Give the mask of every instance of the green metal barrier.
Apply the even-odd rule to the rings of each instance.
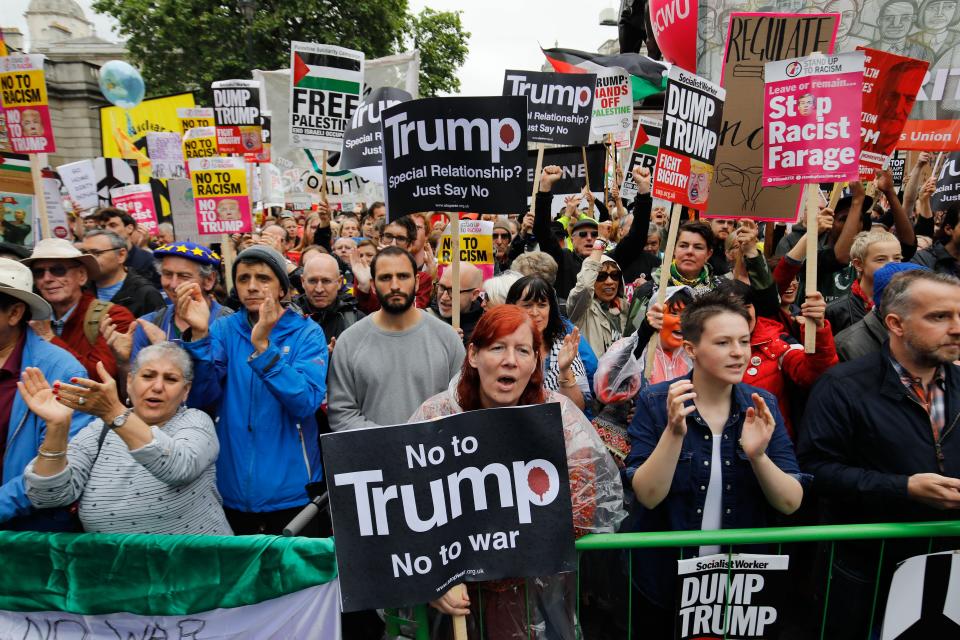
[[[933,538],[960,537],[960,520],[938,522],[805,526],[750,529],[734,529],[711,531],[676,531],[586,535],[575,542],[579,560],[585,552],[672,547],[693,547],[704,545],[736,546],[762,544],[784,544],[810,542],[830,542],[830,554],[831,566],[836,542],[858,540],[881,540],[869,626],[873,626],[877,613],[877,602],[880,584],[879,580],[886,540],[929,538],[928,550],[933,547]],[[414,608],[412,619],[398,615],[396,611],[388,610],[386,616],[387,634],[393,637],[407,637],[416,640],[429,640],[426,604]],[[824,638],[832,575],[832,569],[828,571],[821,622],[820,639]],[[632,599],[628,597],[627,625],[628,635],[632,633]],[[627,589],[632,581],[632,561],[628,564]],[[580,597],[578,580],[577,620],[580,620]],[[408,635],[400,636],[402,630],[406,630]]]

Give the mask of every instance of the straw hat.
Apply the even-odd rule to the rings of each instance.
[[[29,268],[33,262],[41,260],[74,260],[79,262],[85,267],[90,279],[95,280],[100,274],[98,262],[94,256],[83,253],[67,240],[57,238],[41,239],[34,248],[29,258],[20,261]]]
[[[50,318],[52,314],[50,305],[41,297],[33,293],[33,278],[30,269],[17,261],[6,258],[0,258],[0,292],[23,302],[31,309],[31,320],[45,320]]]

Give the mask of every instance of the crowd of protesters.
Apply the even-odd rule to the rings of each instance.
[[[816,292],[806,293],[804,226],[766,228],[751,220],[697,219],[685,211],[672,255],[665,257],[667,212],[653,203],[648,170],[634,170],[637,198],[625,203],[615,188],[606,204],[586,192],[551,210],[559,167],[544,167],[533,213],[482,217],[493,222],[494,276],[463,263],[458,283],[437,260],[436,244],[450,216],[429,213],[389,219],[383,202],[346,214],[320,203],[313,212],[267,214],[255,233],[234,236],[230,271],[214,248],[176,238],[170,227],[154,245],[127,213],[108,207],[75,224],[74,239],[43,239],[30,251],[0,242],[0,528],[27,530],[139,533],[278,534],[323,484],[319,436],[332,431],[431,419],[464,411],[545,402],[561,403],[577,532],[708,530],[799,524],[955,520],[960,505],[960,297],[960,209],[931,210],[931,182],[920,183],[931,157],[924,153],[908,175],[902,200],[888,172],[879,172],[869,190],[854,182],[847,196],[819,211]],[[567,637],[575,616],[569,580],[538,579],[535,611],[524,611],[522,582],[482,583],[433,602],[438,612],[464,614],[480,599],[489,606],[483,622],[498,638]],[[879,569],[877,545],[846,543],[821,564],[835,579],[826,637],[864,635],[878,571],[886,577],[897,561],[928,548],[906,541],[887,544]],[[677,558],[720,552],[722,547],[640,551],[632,554],[634,614],[650,637],[671,636]],[[608,588],[594,574],[587,583],[594,607],[626,607]],[[602,575],[627,574],[629,560],[607,557]],[[329,523],[317,518],[304,535],[329,535]],[[817,348],[805,353],[804,337],[813,331]]]

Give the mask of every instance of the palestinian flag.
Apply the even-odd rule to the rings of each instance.
[[[566,73],[591,73],[609,67],[621,67],[631,74],[633,99],[635,103],[649,96],[663,92],[666,87],[666,75],[670,65],[636,53],[625,53],[613,55],[603,55],[562,48],[542,49],[546,58],[557,72]]]
[[[359,95],[361,89],[362,67],[362,59],[340,56],[329,53],[317,53],[293,50],[292,69],[294,87],[304,88]]]
[[[55,534],[0,532],[0,548],[4,548],[4,567],[0,574],[0,638],[84,638],[92,640],[111,638],[203,638],[264,640],[268,638],[340,638],[339,595],[333,539],[289,538],[269,536],[230,537],[159,535]]]

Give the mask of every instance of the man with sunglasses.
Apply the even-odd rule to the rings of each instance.
[[[96,280],[100,274],[99,265],[94,256],[82,253],[65,239],[50,238],[39,241],[30,256],[22,261],[32,272],[36,289],[53,309],[52,320],[31,321],[31,326],[40,337],[72,353],[87,370],[90,377],[99,380],[96,364],[102,361],[110,376],[117,377],[117,361],[105,338],[99,334],[99,326],[105,315],[124,334],[135,319],[129,310],[122,306],[99,300],[83,289],[89,280]]]
[[[512,261],[509,251],[513,237],[509,222],[501,218],[494,222],[492,234],[492,242],[493,246],[495,275],[498,275],[504,271],[508,270]]]
[[[99,266],[99,275],[94,281],[97,299],[124,306],[137,318],[163,307],[165,302],[159,291],[147,280],[134,271],[126,269],[125,262],[127,255],[126,241],[114,232],[103,230],[94,230],[86,234],[82,243],[83,251],[95,257]]]

